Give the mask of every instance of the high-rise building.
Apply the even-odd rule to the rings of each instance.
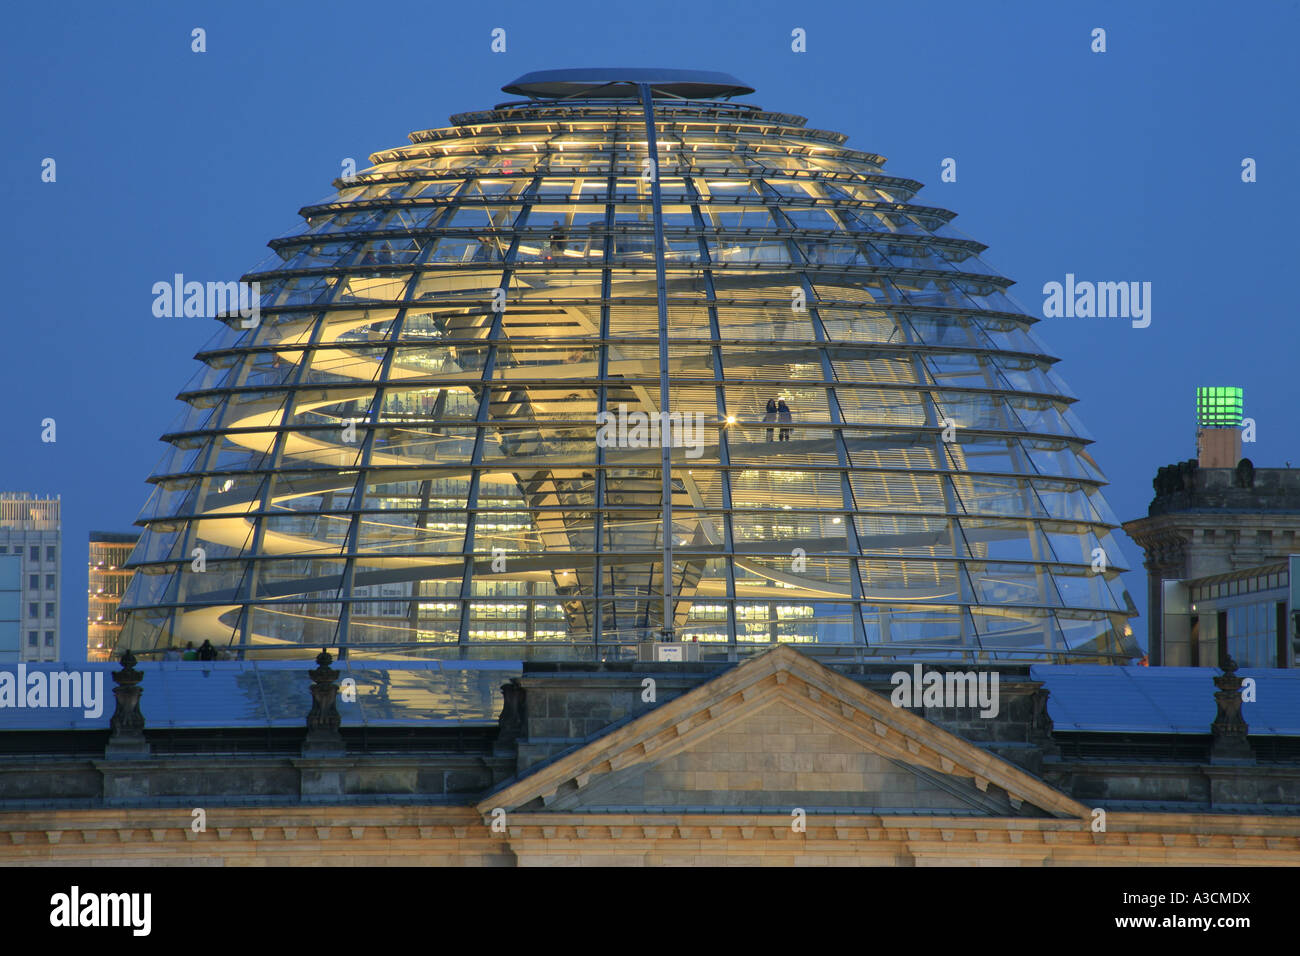
[[[23,605],[22,570],[22,555],[10,553],[6,546],[4,553],[0,553],[0,662],[11,662],[20,660],[22,643],[22,609]]]
[[[119,609],[119,604],[132,573],[124,567],[139,538],[139,534],[91,531],[89,538],[87,645],[87,660],[96,661],[109,660],[118,640],[124,615]]]
[[[518,100],[452,117],[450,127],[417,132],[313,205],[244,281],[259,283],[258,317],[229,314],[181,398],[189,407],[164,438],[176,451],[152,477],[121,641],[146,651],[196,641],[263,649],[345,645],[352,654],[417,649],[434,655],[605,660],[632,657],[644,641],[686,641],[701,658],[734,659],[785,641],[825,654],[981,660],[1126,661],[1137,655],[1103,478],[1050,354],[976,242],[951,227],[952,213],[915,199],[921,183],[884,171],[884,159],[794,115],[734,101],[754,91],[726,74],[622,69],[532,73],[503,88]]]
[[[0,491],[0,659],[31,661],[51,661],[60,659],[59,626],[61,530],[60,499]]]

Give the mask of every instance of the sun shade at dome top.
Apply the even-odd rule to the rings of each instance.
[[[618,98],[637,97],[642,84],[649,85],[653,96],[689,99],[714,99],[754,93],[753,88],[732,76],[721,72],[642,68],[587,68],[530,72],[503,87],[504,92],[541,99],[592,98]]]

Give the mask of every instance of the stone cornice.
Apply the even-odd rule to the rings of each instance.
[[[514,812],[495,830],[470,807],[422,808],[353,806],[312,808],[233,808],[209,814],[205,832],[192,831],[188,812],[150,809],[5,812],[0,815],[0,862],[85,864],[135,862],[186,864],[218,861],[339,863],[348,860],[508,864],[516,862],[602,862],[631,853],[646,862],[694,857],[731,858],[753,854],[778,858],[819,857],[831,862],[881,862],[910,858],[938,863],[989,861],[1042,863],[1202,865],[1229,862],[1262,865],[1300,865],[1300,817],[1110,812],[1102,832],[1093,831],[1090,820],[1011,817],[808,813],[803,832],[794,829],[790,814],[576,813]]]

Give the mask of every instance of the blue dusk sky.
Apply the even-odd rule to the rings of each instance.
[[[1151,282],[1151,324],[1137,329],[1127,319],[1050,318],[1035,326],[1079,400],[1074,409],[1097,441],[1092,450],[1111,482],[1106,495],[1121,521],[1145,515],[1157,467],[1195,456],[1194,387],[1240,385],[1259,440],[1245,449],[1258,467],[1300,464],[1296,308],[1287,301],[1300,245],[1295,222],[1300,199],[1299,2],[869,2],[440,3],[243,2],[53,3],[10,7],[0,39],[4,85],[0,174],[7,223],[0,238],[6,310],[0,360],[0,490],[63,495],[62,649],[68,661],[84,655],[87,533],[130,529],[149,492],[145,479],[165,451],[158,439],[182,408],[173,397],[199,368],[192,357],[219,329],[214,319],[154,318],[152,285],[180,273],[203,280],[236,278],[264,258],[266,241],[293,226],[298,208],[330,194],[343,160],[405,143],[408,131],[446,125],[449,114],[513,99],[498,88],[526,71],[585,66],[652,66],[729,71],[757,89],[746,101],[808,117],[811,126],[845,132],[850,146],[887,156],[886,171],[927,183],[916,201],[957,211],[956,228],[990,246],[984,258],[1017,283],[1010,292],[1029,314],[1042,315],[1044,283],[1065,279]],[[1139,549],[1121,533],[1128,589],[1144,615],[1133,624],[1145,643],[1145,580]],[[491,52],[491,30],[506,29],[506,53]],[[956,159],[957,182],[940,181],[943,159]],[[207,52],[191,52],[193,28],[206,30]],[[57,442],[40,441],[44,418],[57,421]],[[806,30],[807,52],[790,50],[795,28]],[[42,182],[42,160],[57,162],[57,181]],[[1257,182],[1242,182],[1242,160],[1257,163]],[[1105,29],[1106,52],[1091,51],[1095,28]]]

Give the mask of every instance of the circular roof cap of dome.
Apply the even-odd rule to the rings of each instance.
[[[649,68],[585,68],[529,72],[501,88],[503,92],[542,99],[595,98],[636,98],[641,84],[649,84],[653,96],[689,99],[709,99],[754,93],[754,88],[730,75],[719,72]]]

